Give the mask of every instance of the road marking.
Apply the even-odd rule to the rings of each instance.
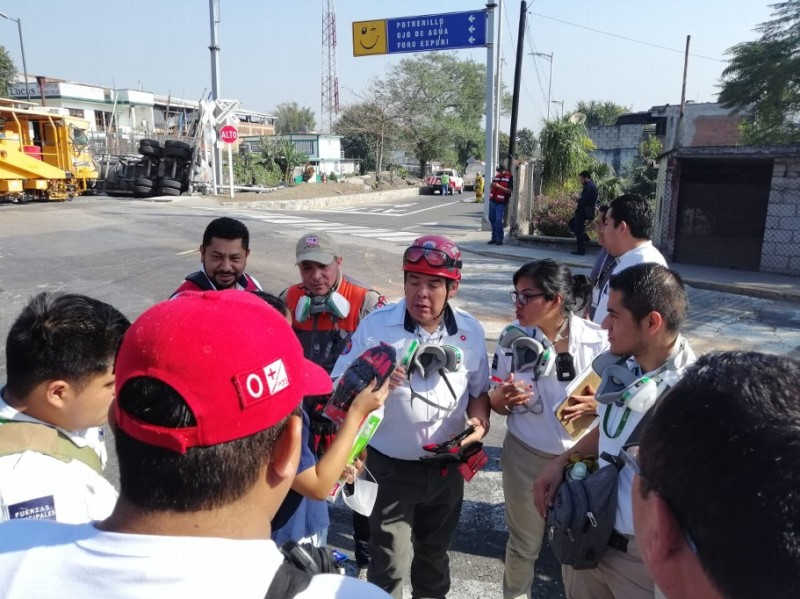
[[[292,228],[301,228],[307,230],[330,231],[358,237],[375,239],[392,242],[411,241],[417,238],[419,234],[412,232],[405,232],[367,226],[352,225],[296,216],[291,216],[260,211],[235,210],[233,211],[225,211],[228,215],[260,221]],[[204,207],[203,210],[219,212],[219,208]]]
[[[435,205],[408,212],[398,212],[394,207],[390,208],[370,209],[357,208],[353,209],[332,208],[328,209],[321,209],[320,212],[371,215],[379,214],[390,217],[400,217],[413,215],[454,204],[460,203],[460,201],[446,202],[440,203]],[[409,206],[415,205],[411,203]]]
[[[188,250],[181,252],[179,252],[175,255],[180,256],[187,255],[192,253],[199,252],[199,250],[197,247],[196,249]]]

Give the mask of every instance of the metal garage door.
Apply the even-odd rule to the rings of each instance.
[[[679,262],[751,270],[759,269],[773,167],[773,160],[683,159],[681,165],[674,261]]]

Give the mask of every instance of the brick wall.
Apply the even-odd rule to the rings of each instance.
[[[784,274],[800,275],[800,159],[776,159],[774,168],[768,207],[764,237],[762,247],[760,271]]]
[[[696,117],[690,121],[692,130],[691,135],[684,145],[693,147],[712,146],[733,146],[741,143],[741,136],[738,128],[743,117],[736,115],[712,116],[705,115]]]

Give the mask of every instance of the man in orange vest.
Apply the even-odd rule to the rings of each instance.
[[[349,277],[342,272],[343,258],[335,240],[325,232],[310,232],[301,236],[296,245],[296,261],[303,282],[285,290],[281,295],[292,315],[292,325],[302,345],[305,357],[330,372],[339,356],[347,346],[351,336],[363,318],[373,310],[386,304],[385,298],[378,292]],[[336,433],[336,426],[321,414],[329,396],[305,397],[304,405],[310,417],[310,429],[313,436],[315,452],[318,458],[327,450]],[[353,517],[356,561],[359,569],[366,568],[370,560],[367,545],[369,538],[369,525],[366,517],[354,512]]]
[[[504,219],[507,206],[512,194],[513,186],[513,177],[506,167],[501,164],[497,166],[497,172],[491,184],[489,194],[490,205],[489,214],[489,219],[491,226],[491,240],[487,243],[490,245],[503,245],[504,237]]]

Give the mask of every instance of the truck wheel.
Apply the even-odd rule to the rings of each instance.
[[[162,178],[160,181],[160,187],[165,188],[171,188],[180,190],[181,186],[180,182],[176,180],[168,178]]]
[[[136,185],[138,186],[134,186],[133,191],[135,197],[146,197],[152,194],[153,189],[152,187],[140,186]]]
[[[139,146],[141,147],[145,146],[156,147],[160,147],[160,145],[159,141],[151,139],[143,139],[139,141]]]
[[[180,189],[176,189],[171,187],[159,187],[157,193],[158,195],[173,196],[180,196]]]
[[[461,195],[463,192],[463,186],[457,190],[459,195]]]
[[[191,151],[189,148],[188,150],[181,147],[172,146],[168,146],[164,148],[164,152],[166,156],[175,158],[181,160],[186,161],[191,158]]]
[[[154,186],[154,181],[148,178],[143,178],[141,177],[134,180],[134,186],[139,187],[147,187],[152,189]]]
[[[175,140],[166,140],[164,144],[165,147],[170,147],[184,150],[191,153],[192,148],[189,144],[181,141]]]

